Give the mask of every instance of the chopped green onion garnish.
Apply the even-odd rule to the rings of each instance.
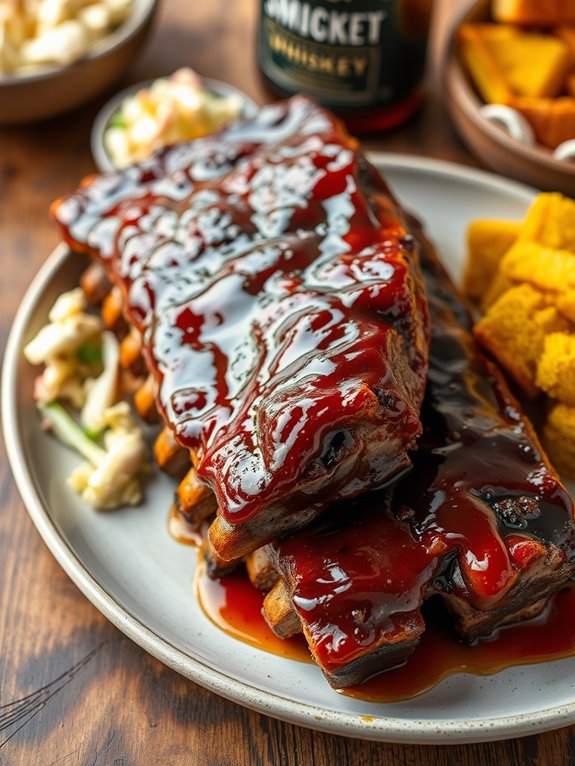
[[[50,426],[57,438],[77,451],[95,466],[100,465],[106,457],[106,452],[91,439],[87,435],[59,403],[54,402],[47,404],[38,404],[39,410]]]
[[[112,116],[109,121],[108,126],[113,127],[126,128],[127,124],[126,120],[121,111],[117,111]]]
[[[79,346],[76,352],[77,357],[84,363],[96,365],[102,365],[103,362],[101,345],[87,342]]]

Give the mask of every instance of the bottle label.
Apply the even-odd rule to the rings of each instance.
[[[404,97],[422,78],[425,55],[425,43],[428,17],[422,22],[422,11],[426,16],[431,0],[262,0],[260,27],[260,65],[265,75],[277,86],[288,93],[303,91],[315,97],[327,106],[346,107],[392,103]]]

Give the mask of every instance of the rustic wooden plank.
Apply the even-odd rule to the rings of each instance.
[[[143,652],[106,621],[81,594],[52,558],[24,511],[7,466],[4,448],[0,443],[0,766],[63,764],[128,766],[144,764],[219,766],[330,766],[334,764],[369,764],[373,766],[512,766],[520,763],[547,766],[575,764],[574,727],[515,741],[465,746],[423,747],[377,744],[322,734],[272,720],[244,709],[190,683]],[[11,319],[29,282],[58,239],[46,213],[51,200],[73,189],[81,176],[94,170],[89,151],[89,127],[104,98],[68,116],[39,125],[0,130],[0,342],[3,349]],[[147,50],[123,84],[166,73],[188,63],[207,76],[216,77],[243,88],[261,103],[266,99],[256,76],[253,40],[256,11],[256,1],[211,0],[205,3],[180,3],[176,0],[163,0],[154,36]],[[373,148],[420,153],[471,163],[471,158],[454,136],[438,99],[430,99],[421,113],[406,128],[368,142]]]

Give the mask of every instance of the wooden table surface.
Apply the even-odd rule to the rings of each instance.
[[[0,766],[33,765],[172,765],[233,766],[369,764],[387,766],[451,765],[490,766],[575,764],[575,727],[512,741],[475,745],[427,747],[369,743],[314,732],[258,715],[197,686],[162,665],[121,634],[79,592],[52,557],[27,516],[12,479],[2,443],[0,465]],[[0,342],[3,350],[13,315],[29,282],[58,240],[47,214],[49,202],[74,189],[80,177],[94,170],[89,148],[90,126],[104,98],[62,118],[37,125],[0,130],[0,249],[2,276],[0,283]],[[121,86],[166,73],[188,64],[203,74],[233,83],[261,102],[265,99],[257,81],[254,51],[257,0],[211,0],[187,3],[164,0],[150,43]],[[432,88],[424,110],[406,127],[367,142],[370,146],[476,164],[453,133],[437,95],[439,88]],[[444,15],[434,37],[434,66],[445,27]],[[445,0],[443,7],[452,10],[454,2]]]

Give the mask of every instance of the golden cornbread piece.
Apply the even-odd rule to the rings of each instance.
[[[488,288],[484,294],[480,302],[480,310],[484,313],[509,290],[517,284],[504,275],[502,273],[500,269],[498,269]]]
[[[463,279],[463,286],[466,293],[472,300],[478,300],[486,293],[496,274],[500,262],[503,256],[515,241],[520,231],[521,223],[513,221],[500,221],[487,219],[473,221],[469,226],[467,232],[467,256]]]
[[[565,333],[552,333],[544,339],[543,353],[537,364],[536,385],[552,397],[566,404],[575,406],[575,336]]]
[[[550,459],[561,475],[565,478],[575,479],[575,407],[570,406],[559,402],[550,411],[543,429],[542,441]]]
[[[513,99],[514,93],[497,65],[491,52],[488,47],[485,37],[479,28],[485,25],[462,24],[458,32],[458,39],[460,55],[477,89],[484,100],[489,103],[507,104]]]
[[[513,25],[489,23],[483,22],[481,23],[469,23],[463,26],[472,27],[479,37],[487,42],[504,42],[521,35],[522,31]]]
[[[553,30],[553,34],[567,44],[575,62],[575,25],[568,25],[564,24],[557,27]]]
[[[540,98],[522,97],[518,96],[504,102],[521,113],[525,117],[532,127],[538,142],[549,148],[554,149],[560,144],[575,137],[575,98],[570,96],[555,98]]]
[[[524,282],[530,284],[543,291],[562,292],[575,288],[575,254],[567,250],[545,246],[536,242],[519,240],[507,251],[501,262],[501,273],[509,279],[518,282]]]
[[[520,239],[535,241],[550,247],[575,251],[575,201],[558,193],[541,193],[531,205],[521,228]]]
[[[543,350],[545,337],[552,332],[560,332],[568,329],[568,323],[557,311],[554,307],[547,305],[547,299],[544,294],[527,284],[523,284],[510,289],[491,307],[474,328],[475,337],[500,363],[528,397],[535,397],[539,391],[535,383],[536,366]]]
[[[572,322],[575,323],[575,290],[569,290],[566,292],[555,297],[555,304],[559,312],[565,317]]]
[[[573,64],[572,56],[567,43],[553,36],[526,32],[517,32],[514,36],[506,38],[488,36],[485,41],[498,69],[513,92],[519,96],[536,97],[554,97],[562,93],[567,75]]]
[[[575,4],[570,0],[493,0],[492,7],[492,15],[496,21],[516,24],[549,26],[566,23],[575,23]]]

